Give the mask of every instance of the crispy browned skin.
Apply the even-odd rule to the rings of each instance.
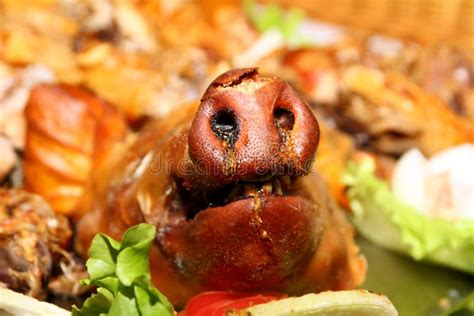
[[[118,239],[127,228],[141,222],[153,223],[158,229],[157,238],[151,254],[151,266],[154,283],[176,304],[183,304],[191,296],[201,291],[214,289],[253,290],[273,289],[295,294],[318,290],[351,288],[361,283],[365,274],[365,263],[353,241],[353,229],[331,199],[324,184],[316,174],[307,175],[312,169],[312,162],[319,138],[318,124],[310,109],[289,85],[279,79],[259,77],[255,68],[229,71],[217,78],[206,91],[198,108],[193,104],[181,109],[168,120],[153,123],[145,129],[129,147],[116,149],[109,154],[112,158],[92,174],[92,183],[82,201],[82,208],[90,211],[78,222],[76,248],[84,256],[94,235],[100,231]]]
[[[315,167],[315,172],[322,176],[323,179],[327,182],[331,195],[341,206],[348,207],[348,201],[346,195],[346,188],[341,180],[349,162],[353,157],[355,150],[353,142],[350,136],[322,122],[320,123],[321,133],[321,139],[316,156]]]
[[[111,145],[125,137],[126,125],[121,116],[111,105],[97,97],[87,90],[67,85],[45,85],[36,86],[31,93],[30,100],[25,110],[28,131],[26,139],[24,167],[25,175],[25,189],[40,194],[48,201],[57,212],[70,215],[76,210],[78,202],[82,199],[84,188],[88,183],[93,165],[97,165],[107,156],[107,152]]]

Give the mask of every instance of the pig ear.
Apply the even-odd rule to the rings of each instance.
[[[223,87],[237,85],[245,79],[250,79],[258,77],[258,68],[244,68],[240,69],[234,69],[226,72],[217,77],[214,81],[213,80],[204,94],[202,100],[206,99],[209,94],[212,93],[215,88],[219,87]]]

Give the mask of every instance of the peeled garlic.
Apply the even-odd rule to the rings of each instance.
[[[449,219],[474,218],[474,144],[465,144],[450,148],[434,156],[430,159],[426,159],[419,150],[413,149],[404,154],[396,165],[392,179],[392,189],[395,195],[402,201],[413,206],[419,211],[431,216]]]

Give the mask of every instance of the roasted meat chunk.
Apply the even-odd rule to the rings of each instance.
[[[40,196],[17,190],[8,190],[0,189],[0,282],[13,290],[25,293],[28,295],[40,298],[44,297],[47,284],[52,274],[55,263],[71,256],[65,250],[70,244],[72,233],[68,220],[63,216],[55,214],[51,208]]]
[[[382,70],[373,66],[369,67],[362,64],[345,63],[340,60],[344,50],[329,50],[308,49],[286,53],[284,61],[287,66],[298,74],[297,84],[313,103],[337,124],[338,128],[351,134],[358,146],[385,154],[398,155],[413,147],[417,147],[427,155],[432,155],[444,149],[462,143],[474,141],[474,130],[472,122],[452,111],[447,103],[435,93],[423,89],[414,78],[392,70]],[[467,89],[463,96],[468,97]],[[464,91],[459,87],[459,92]]]
[[[26,189],[43,196],[58,213],[72,215],[83,195],[84,187],[89,185],[89,180],[93,166],[98,165],[108,154],[108,150],[125,136],[126,126],[124,119],[114,107],[85,89],[63,84],[43,84],[35,86],[32,91],[26,108],[27,130],[24,166]]]
[[[427,93],[418,86],[403,76],[392,72],[385,73],[365,67],[352,66],[346,69],[342,75],[346,98],[339,109],[346,117],[365,130],[368,134],[371,144],[382,152],[387,153],[400,154],[413,147],[418,147],[427,155],[432,155],[451,146],[474,141],[474,128],[471,122],[455,115],[441,100]]]

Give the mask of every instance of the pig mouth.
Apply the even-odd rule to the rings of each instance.
[[[175,216],[166,227],[161,229],[157,237],[161,250],[181,274],[213,289],[229,289],[249,290],[269,288],[276,286],[296,272],[314,252],[318,242],[323,219],[318,215],[316,204],[304,195],[299,177],[281,176],[254,177],[229,184],[215,190],[203,192],[187,191],[176,179],[175,198],[169,204],[170,213]]]
[[[175,185],[177,195],[177,199],[172,203],[178,203],[180,210],[179,215],[181,219],[192,220],[200,213],[218,207],[224,207],[230,205],[235,202],[246,199],[257,201],[263,197],[281,197],[298,195],[299,184],[296,177],[287,176],[257,176],[225,185],[217,189],[205,191],[199,191],[187,190],[180,179],[176,180]]]

